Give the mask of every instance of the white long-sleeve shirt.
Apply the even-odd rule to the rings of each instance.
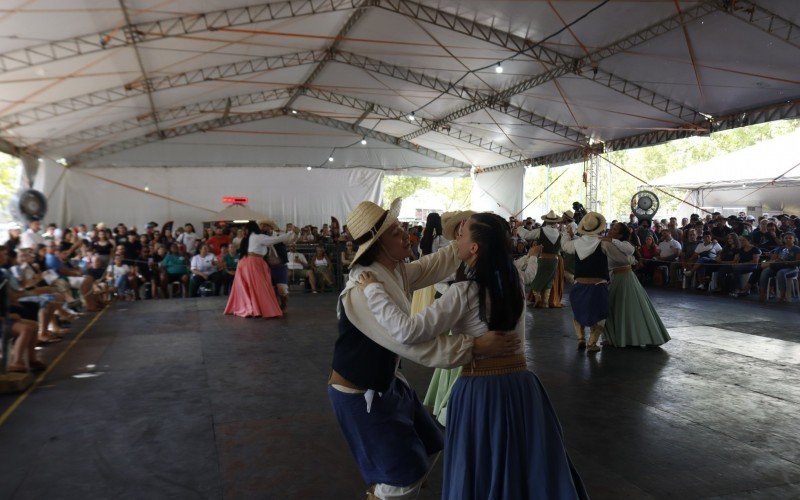
[[[266,255],[270,246],[280,243],[289,243],[295,236],[293,232],[289,232],[278,236],[269,236],[265,234],[252,234],[249,236],[248,247],[248,253],[253,253],[261,255]]]
[[[521,273],[525,285],[532,283],[536,275],[538,268],[538,257],[532,257],[527,254],[514,261],[514,265]]]
[[[394,340],[406,345],[428,341],[450,331],[456,335],[478,337],[488,332],[488,326],[479,316],[478,285],[470,281],[462,281],[452,284],[447,291],[429,307],[414,315],[410,315],[402,310],[393,302],[380,283],[373,283],[364,288],[364,292],[369,307],[376,320],[386,329]],[[515,332],[519,334],[520,338],[524,338],[525,316],[524,310],[516,324]]]

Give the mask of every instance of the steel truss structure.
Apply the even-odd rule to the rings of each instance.
[[[150,41],[246,25],[340,11],[353,11],[326,49],[252,59],[159,77],[148,77],[139,57],[142,79],[131,83],[53,102],[0,117],[0,131],[23,127],[43,120],[143,95],[148,97],[151,113],[87,129],[42,142],[26,149],[2,139],[0,150],[17,154],[41,150],[51,150],[89,140],[103,140],[113,135],[143,127],[155,127],[157,131],[101,147],[75,157],[73,161],[85,161],[162,139],[243,123],[278,116],[292,108],[297,114],[286,115],[337,128],[347,125],[349,131],[420,152],[435,159],[437,153],[409,142],[432,130],[507,158],[509,162],[480,170],[489,171],[533,165],[557,165],[590,157],[603,151],[639,147],[765,121],[798,116],[798,101],[791,100],[716,118],[599,67],[600,61],[636,47],[715,12],[723,12],[800,49],[800,26],[749,0],[707,0],[580,57],[570,56],[537,42],[456,14],[410,0],[286,0],[175,17],[152,22],[131,23],[127,17],[125,26],[0,54],[0,74],[82,55],[127,47],[134,48]],[[342,41],[370,8],[391,12],[494,45],[541,63],[545,71],[498,91],[469,88],[447,82],[422,72],[339,49]],[[590,145],[586,128],[564,124],[510,103],[512,97],[566,75],[576,75],[645,105],[680,123],[676,128],[649,132]],[[372,102],[315,88],[313,83],[332,61],[408,82],[462,99],[470,103],[438,118],[416,117],[411,121],[406,113]],[[217,99],[158,110],[151,95],[160,90],[307,64],[316,64],[308,78],[297,86]],[[569,150],[534,158],[458,128],[454,121],[483,109],[494,110],[568,140],[576,146]],[[335,120],[294,109],[296,101],[302,95],[362,111],[355,125]],[[400,138],[361,128],[358,123],[372,115],[413,124],[420,128]],[[159,130],[160,122],[220,111],[224,116],[196,124]],[[275,101],[287,99],[282,109],[230,115],[231,108]],[[442,161],[457,168],[470,168],[467,164],[441,154]]]
[[[187,135],[209,131],[252,122],[266,120],[284,116],[299,119],[313,123],[350,132],[362,137],[367,137],[403,148],[418,153],[446,164],[469,172],[471,166],[447,155],[414,144],[396,137],[335,119],[301,111],[294,113],[289,113],[287,109],[281,108],[250,113],[234,114],[188,125],[165,129],[134,138],[118,142],[81,154],[66,159],[68,164],[72,166],[146,144]]]

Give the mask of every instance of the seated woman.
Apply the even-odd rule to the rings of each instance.
[[[343,273],[349,273],[349,268],[352,263],[353,259],[355,255],[354,245],[352,241],[345,242],[345,249],[341,253],[340,260],[342,265],[342,269]]]
[[[219,295],[221,286],[223,285],[225,273],[222,270],[221,264],[214,254],[210,252],[210,246],[206,243],[201,243],[199,249],[199,253],[191,258],[190,270],[191,274],[189,292],[190,297],[195,297],[199,295],[199,286],[208,281],[213,284],[213,292],[215,296]]]
[[[760,249],[753,245],[751,237],[747,236],[739,236],[740,248],[735,258],[735,263],[733,267],[734,281],[736,287],[735,291],[731,293],[731,296],[745,296],[749,294],[752,284],[758,282],[756,272],[758,269],[758,264],[762,253]],[[750,274],[750,279],[745,282],[744,277],[746,274]]]
[[[734,233],[729,233],[725,238],[725,243],[721,251],[717,253],[716,260],[719,265],[716,267],[717,277],[717,287],[724,293],[728,293],[731,288],[728,283],[729,279],[733,275],[736,258],[740,252],[739,237]]]
[[[521,346],[518,352],[510,356],[476,360],[464,368],[453,389],[448,407],[442,499],[487,498],[506,498],[548,498],[571,499],[587,497],[581,480],[574,468],[564,447],[562,431],[554,410],[538,378],[528,370]],[[461,226],[457,242],[457,255],[467,265],[464,279],[453,284],[442,297],[418,314],[410,316],[394,303],[375,276],[365,270],[359,278],[374,318],[398,341],[407,344],[424,342],[452,329],[453,333],[479,337],[491,330],[512,330],[522,337],[525,331],[524,296],[519,273],[512,263],[510,231],[505,220],[495,214],[483,213],[474,215]]]
[[[325,287],[333,287],[333,277],[332,270],[333,266],[330,258],[326,253],[323,245],[317,245],[315,251],[312,264],[317,286],[321,291],[325,291]],[[317,293],[318,289],[312,289],[313,293]]]
[[[123,262],[123,255],[116,255],[113,262],[107,268],[105,277],[108,289],[112,294],[116,293],[117,297],[123,300],[133,300],[133,295],[130,284],[130,278],[131,270],[129,266]]]
[[[654,272],[658,264],[655,260],[658,255],[658,248],[652,235],[648,234],[645,238],[644,243],[639,250],[640,251],[641,259],[638,264],[639,275],[643,284],[648,284],[652,282]]]
[[[179,248],[177,243],[173,243],[170,247],[170,253],[164,257],[160,264],[161,268],[161,277],[160,281],[163,295],[167,298],[168,294],[167,288],[172,282],[177,282],[181,283],[183,292],[185,295],[189,280],[188,274],[189,272],[188,259],[179,253]]]

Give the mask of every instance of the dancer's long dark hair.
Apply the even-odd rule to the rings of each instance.
[[[245,235],[242,239],[240,243],[239,250],[239,257],[244,258],[248,253],[249,239],[250,235],[255,234],[260,234],[260,229],[258,225],[255,221],[249,221],[245,227]]]
[[[441,219],[441,217],[437,212],[432,212],[427,215],[426,223],[420,243],[420,248],[423,255],[426,255],[432,253],[432,245],[435,237],[443,234]]]
[[[507,222],[499,216],[491,213],[479,213],[472,216],[467,222],[472,241],[478,245],[477,258],[471,273],[473,279],[479,287],[479,317],[486,322],[491,330],[506,331],[514,329],[523,311],[524,301],[519,273],[513,264],[511,236]],[[489,301],[490,310],[487,316],[486,305],[487,296]]]

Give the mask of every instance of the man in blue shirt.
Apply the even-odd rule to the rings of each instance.
[[[789,301],[790,297],[787,296],[790,292],[786,286],[787,278],[798,276],[798,266],[800,263],[800,247],[795,244],[795,237],[793,233],[788,232],[783,235],[784,245],[770,252],[770,260],[762,265],[763,269],[759,282],[760,301],[766,301],[768,292],[767,287],[769,278],[774,277],[776,285],[776,294],[780,301]]]

